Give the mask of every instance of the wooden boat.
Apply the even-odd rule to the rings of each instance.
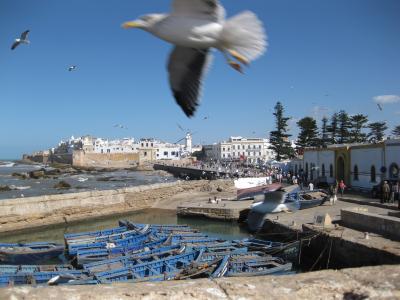
[[[65,284],[72,283],[72,281],[78,281],[82,284],[93,284],[98,281],[96,281],[85,272],[77,270],[66,270],[68,271],[36,272],[18,272],[13,274],[9,273],[0,274],[0,286],[4,287],[5,286],[27,284],[34,284],[32,285],[41,284]]]
[[[237,245],[246,246],[251,251],[260,251],[267,254],[276,255],[287,260],[293,260],[297,259],[300,248],[300,241],[296,241],[284,243],[280,242],[275,242],[257,239],[245,239],[241,240],[234,241]]]
[[[35,242],[37,243],[15,244],[0,244],[0,263],[21,265],[24,264],[38,264],[44,261],[51,259],[60,255],[64,252],[64,245],[48,242]]]
[[[171,274],[168,276],[175,276],[179,270],[186,267],[200,255],[200,251],[191,251],[183,254],[172,256],[167,258],[139,264],[131,265],[127,265],[126,267],[114,270],[102,272],[95,273],[94,278],[99,280],[100,283],[107,283],[124,281],[141,279],[141,278],[157,276],[165,274],[164,276]]]
[[[120,258],[109,259],[87,264],[83,265],[84,270],[86,270],[91,274],[124,268],[130,265],[136,265],[141,263],[153,261],[166,258],[172,256],[176,255],[181,254],[185,251],[185,247],[181,247],[180,245],[173,245],[175,246],[162,247],[147,251],[142,252],[128,256],[118,257]]]
[[[85,239],[95,237],[111,235],[116,233],[120,233],[124,232],[128,230],[126,226],[121,226],[119,227],[96,231],[84,232],[76,233],[64,234],[64,238],[67,245],[70,239],[71,240]]]
[[[0,274],[11,273],[11,274],[15,274],[19,272],[29,273],[40,272],[45,272],[52,271],[50,272],[63,271],[67,271],[72,270],[74,269],[72,265],[0,265]]]
[[[104,235],[100,236],[87,238],[83,239],[71,239],[67,241],[67,246],[69,247],[70,245],[79,244],[86,244],[100,242],[106,241],[107,242],[111,242],[115,240],[118,240],[127,238],[145,233],[140,231],[140,232],[136,230],[129,230],[120,233],[116,233],[108,235]]]
[[[244,262],[240,264],[232,264],[231,262],[225,276],[230,277],[239,277],[260,276],[288,272],[292,270],[292,264],[286,262],[274,260],[267,260],[263,261],[250,261]]]
[[[119,246],[124,247],[128,247],[129,245],[142,244],[147,240],[151,232],[149,231],[144,234],[136,235],[121,239],[113,239],[109,241],[105,241],[89,243],[77,244],[72,244],[68,246],[68,252],[70,256],[76,255],[79,250],[86,250],[93,249],[91,250],[100,249],[110,249]]]
[[[165,244],[165,245],[169,244],[169,238],[163,238],[158,240],[146,242],[145,243],[129,244],[125,246],[116,246],[115,248],[103,249],[78,250],[76,257],[77,257],[77,264],[78,266],[89,263],[104,260],[116,258],[123,256],[129,256],[138,253],[143,252],[145,248],[149,250],[155,248],[160,247]]]

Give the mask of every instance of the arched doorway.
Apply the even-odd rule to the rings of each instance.
[[[337,172],[337,179],[338,181],[343,180],[345,180],[345,162],[343,156],[340,156],[337,160],[337,164],[336,168]]]

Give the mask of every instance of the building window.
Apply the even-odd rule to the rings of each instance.
[[[390,166],[389,171],[389,177],[393,179],[398,179],[399,177],[399,168],[397,164],[396,163],[392,163]]]
[[[375,166],[371,166],[371,182],[376,182],[376,171]]]
[[[359,180],[359,176],[358,167],[356,164],[354,167],[353,174],[353,178],[356,182],[357,181]]]
[[[233,155],[234,158],[236,155],[236,153],[234,151],[232,155]]]
[[[233,144],[232,149],[235,150],[235,145],[234,146]]]
[[[330,174],[331,179],[333,176],[333,166],[334,165],[330,164],[330,172],[329,170]]]
[[[223,158],[225,158],[225,154],[223,154]]]
[[[323,163],[321,168],[322,170],[322,177],[325,177],[325,166]]]
[[[225,152],[225,147],[223,147],[223,152]]]
[[[145,156],[147,156],[147,152],[145,150],[144,155]]]
[[[164,151],[163,155],[166,156],[168,156],[168,152],[166,151]]]

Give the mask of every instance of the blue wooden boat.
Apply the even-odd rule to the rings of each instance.
[[[64,245],[48,242],[34,242],[36,243],[16,244],[10,244],[0,243],[0,262],[6,264],[14,264],[18,265],[27,264],[38,264],[44,261],[51,259],[60,255],[64,252]]]
[[[87,238],[103,236],[110,235],[117,233],[121,233],[126,231],[128,230],[126,226],[121,226],[119,227],[96,231],[82,232],[76,233],[64,234],[64,238],[66,242],[69,240],[85,239]]]
[[[86,282],[84,283],[89,284],[93,279],[86,272],[77,270],[69,270],[67,271],[39,272],[18,272],[13,274],[9,273],[0,274],[0,286],[5,286],[27,284],[34,284],[32,285],[41,284],[47,284],[50,280],[54,281],[52,283],[63,283],[65,284],[72,281],[81,281],[81,283]]]
[[[249,250],[254,251],[261,251],[267,254],[276,255],[287,260],[293,260],[297,259],[300,248],[300,242],[298,241],[287,242],[287,243],[267,241],[253,238],[254,239],[246,239],[234,241],[237,245],[246,246]]]
[[[86,270],[91,274],[113,270],[148,262],[154,261],[181,254],[185,251],[185,247],[182,247],[178,245],[163,247],[157,248],[153,250],[146,251],[128,256],[121,257],[112,259],[104,260],[97,262],[83,265],[84,270]]]
[[[68,250],[69,255],[72,256],[76,255],[79,250],[111,249],[118,246],[123,247],[128,247],[129,245],[142,244],[148,239],[151,232],[149,230],[147,233],[138,235],[131,236],[127,238],[119,239],[108,241],[96,242],[92,243],[74,244],[69,245]]]
[[[150,226],[151,230],[155,231],[156,232],[165,232],[176,231],[187,232],[185,231],[192,232],[197,232],[198,230],[190,228],[188,225],[167,224],[147,224],[135,223],[125,220],[120,220],[118,225],[126,227],[131,230],[139,230],[144,227],[146,226]]]
[[[288,272],[293,268],[291,263],[276,261],[278,260],[268,260],[260,261],[250,261],[244,262],[240,264],[234,264],[230,263],[227,271],[225,276],[230,277],[238,277],[259,276]]]
[[[187,266],[199,256],[200,251],[191,251],[186,253],[169,257],[162,259],[140,264],[130,265],[128,264],[126,267],[114,270],[96,273],[94,278],[99,280],[100,283],[105,283],[125,281],[139,279],[141,278],[157,276],[170,273],[171,275],[175,274]]]
[[[15,274],[19,272],[27,273],[44,272],[68,271],[74,269],[72,265],[0,265],[0,274],[4,274],[8,273]]]
[[[113,234],[94,237],[87,238],[83,239],[72,239],[67,241],[67,245],[68,247],[75,244],[86,244],[100,242],[111,242],[115,240],[118,240],[123,239],[142,234],[146,233],[145,232],[141,232],[134,230],[128,230],[130,231],[125,231],[121,233],[115,233]]]
[[[93,262],[115,258],[123,256],[128,256],[144,250],[142,249],[153,249],[159,247],[168,242],[168,238],[164,238],[157,240],[143,243],[139,243],[129,244],[125,246],[116,246],[115,248],[103,249],[78,250],[77,255],[77,265],[81,265]]]

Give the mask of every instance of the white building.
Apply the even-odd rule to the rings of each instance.
[[[225,161],[245,161],[248,163],[260,163],[269,161],[274,158],[274,152],[269,149],[270,144],[268,139],[260,138],[251,138],[235,137],[231,137],[228,141],[224,141],[213,145],[208,145],[206,153],[208,157],[216,160]]]
[[[344,180],[345,184],[354,188],[363,189],[370,189],[384,179],[399,180],[400,152],[400,139],[394,139],[372,144],[355,144],[333,145],[324,148],[306,148],[304,152],[303,161],[292,161],[292,171],[299,174],[302,169],[309,180],[314,180],[320,177],[324,177],[330,184],[337,180]]]
[[[185,146],[178,144],[173,144],[164,142],[150,138],[145,139],[141,139],[139,143],[139,148],[140,156],[143,160],[147,160],[151,161],[156,160],[177,160],[181,159],[182,153],[184,153]]]
[[[105,139],[101,138],[97,138],[89,136],[85,136],[83,139],[83,151],[91,153],[137,153],[139,146],[135,142],[133,138],[126,138],[114,140]]]

